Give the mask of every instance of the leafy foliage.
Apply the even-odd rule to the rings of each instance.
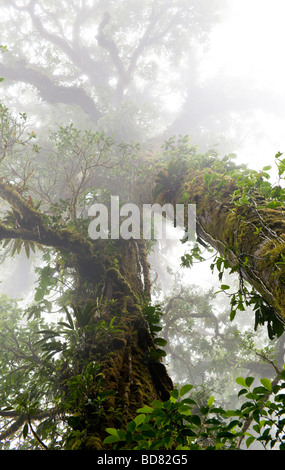
[[[254,377],[237,377],[236,382],[243,387],[239,392],[239,396],[244,395],[246,400],[239,409],[225,410],[221,407],[216,407],[214,403],[214,396],[210,397],[205,405],[197,409],[197,402],[190,396],[185,397],[192,388],[192,385],[184,385],[180,390],[176,389],[171,392],[171,398],[166,402],[155,401],[137,410],[137,417],[128,423],[126,430],[119,430],[112,428],[105,429],[109,435],[104,442],[111,445],[113,449],[162,450],[230,450],[239,448],[243,439],[247,449],[255,442],[261,443],[263,447],[271,449],[276,446],[281,450],[285,448],[284,428],[285,424],[284,416],[285,406],[285,371],[280,375],[278,384],[272,384],[270,380],[264,378],[260,380],[261,385],[251,388],[254,381]],[[246,425],[248,421],[253,422],[252,429],[248,433]]]

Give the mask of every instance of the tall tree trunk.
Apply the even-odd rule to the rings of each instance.
[[[94,307],[84,350],[74,359],[75,369],[69,368],[67,372],[63,370],[59,385],[64,391],[64,400],[69,400],[70,389],[66,388],[66,380],[81,374],[90,365],[96,365],[95,374],[91,373],[91,383],[85,393],[82,419],[80,423],[80,449],[102,449],[106,427],[120,427],[129,420],[133,419],[138,408],[154,399],[168,399],[172,383],[163,364],[153,352],[156,347],[149,323],[144,315],[144,303],[150,299],[150,287],[146,248],[143,240],[90,240],[87,233],[65,229],[55,229],[51,223],[8,183],[0,181],[0,195],[14,209],[17,219],[15,227],[0,222],[0,239],[6,240],[13,239],[55,248],[67,261],[66,266],[73,269],[76,286],[73,296],[74,305],[83,309],[91,303]],[[257,195],[250,204],[236,205],[232,196],[236,188],[235,183],[230,177],[213,173],[210,184],[205,175],[208,170],[187,173],[181,178],[169,178],[169,191],[164,193],[172,199],[178,200],[178,193],[174,194],[177,183],[184,203],[196,204],[197,224],[197,234],[226,258],[232,266],[237,266],[241,274],[275,310],[280,321],[285,322],[284,284],[285,280],[285,224],[282,209],[269,209],[265,200]],[[77,409],[69,409],[69,417],[78,421]],[[99,335],[94,336],[94,329],[103,322],[105,326]],[[67,448],[74,448],[72,439],[67,442]]]
[[[0,181],[0,194],[14,210],[17,220],[14,227],[0,223],[0,240],[14,240],[20,244],[35,243],[40,246],[53,247],[62,257],[66,268],[73,273],[75,287],[72,293],[72,305],[82,313],[76,317],[79,328],[88,327],[83,347],[74,345],[74,358],[63,366],[58,381],[59,392],[63,392],[63,403],[69,403],[68,411],[63,405],[62,415],[67,413],[69,422],[81,431],[80,445],[77,438],[76,448],[89,449],[102,449],[106,427],[121,426],[136,416],[136,410],[154,399],[167,400],[173,386],[159,355],[153,354],[157,349],[149,322],[144,313],[144,307],[150,301],[150,285],[146,246],[143,240],[91,240],[85,231],[53,228],[52,224],[21,195],[8,183]],[[88,384],[84,389],[84,397],[80,396],[80,390],[76,390],[76,399],[70,406],[72,391],[69,386],[70,380],[85,373],[89,369]],[[87,323],[83,313],[88,306],[93,307]],[[74,442],[72,438],[67,443],[67,448],[73,448]],[[82,403],[77,410],[76,400]]]
[[[91,325],[104,321],[106,325],[112,324],[113,328],[106,329],[106,334],[102,335],[99,342],[94,343],[91,332],[88,353],[88,362],[96,361],[100,366],[100,376],[104,378],[101,386],[104,392],[115,392],[104,402],[100,415],[86,412],[85,421],[86,434],[79,448],[88,449],[102,449],[102,440],[106,437],[105,428],[110,427],[120,427],[135,417],[137,409],[155,399],[167,400],[173,385],[162,362],[152,356],[151,351],[156,348],[148,323],[143,313],[143,306],[149,301],[150,289],[146,246],[142,240],[100,240],[96,245],[94,259],[82,259],[77,256],[71,262],[76,268],[77,289],[74,294],[74,299],[83,309],[87,302],[93,302],[95,307],[99,295],[100,302],[94,310]],[[90,389],[90,401],[94,398],[94,390]]]

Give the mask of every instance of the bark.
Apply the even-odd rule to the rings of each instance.
[[[281,322],[285,324],[285,298],[284,294],[285,272],[284,258],[285,254],[285,220],[282,207],[275,209],[268,208],[266,199],[256,194],[250,203],[239,206],[235,205],[232,196],[237,187],[233,179],[228,176],[217,174],[209,187],[204,183],[203,174],[209,170],[204,170],[185,175],[183,191],[187,196],[186,203],[196,204],[197,224],[197,235],[214,248],[226,259],[230,262],[231,266],[237,266],[240,273],[245,281],[252,285],[265,301],[275,309],[276,315]]]
[[[87,284],[100,286],[103,300],[100,308],[96,312],[94,322],[104,319],[107,324],[116,316],[116,326],[119,330],[108,338],[102,338],[102,343],[91,344],[89,361],[96,360],[101,363],[101,369],[104,379],[104,390],[112,390],[117,393],[107,402],[104,413],[99,422],[96,418],[93,426],[89,423],[89,435],[82,443],[82,448],[100,448],[106,427],[118,427],[135,417],[137,409],[155,399],[167,400],[173,385],[162,362],[151,359],[151,348],[155,348],[152,335],[142,311],[143,303],[148,290],[148,276],[143,266],[145,253],[142,241],[129,241],[119,240],[111,244],[116,258],[109,254],[109,244],[101,245],[102,263],[99,277],[90,276],[90,271],[83,266],[79,266],[77,273],[78,284],[75,298],[86,303],[85,293]],[[122,422],[117,421],[115,412],[110,410],[121,410],[120,418]]]
[[[17,82],[22,82],[27,83],[35,87],[38,91],[42,99],[52,104],[61,103],[71,105],[75,105],[79,107],[96,123],[102,115],[96,106],[93,99],[89,96],[87,92],[81,88],[74,86],[67,86],[59,85],[53,82],[52,79],[43,73],[28,67],[24,66],[17,68],[10,67],[0,64],[0,74],[4,76],[6,80],[11,80]]]
[[[34,242],[43,247],[53,247],[67,259],[66,266],[74,272],[75,288],[73,295],[73,304],[82,308],[92,303],[94,307],[89,326],[93,326],[104,320],[107,326],[115,318],[115,328],[96,338],[96,343],[92,332],[87,336],[85,348],[79,353],[75,351],[76,361],[75,369],[62,370],[62,375],[59,379],[59,389],[65,393],[65,398],[69,399],[68,390],[64,384],[73,376],[82,373],[87,364],[95,363],[100,364],[100,377],[103,381],[100,390],[114,392],[114,395],[104,402],[97,413],[87,411],[81,424],[86,428],[78,449],[101,449],[107,427],[120,427],[135,417],[137,409],[155,399],[167,400],[173,385],[162,362],[153,357],[151,353],[156,347],[147,321],[143,314],[143,306],[149,299],[150,292],[149,267],[146,248],[143,240],[89,240],[87,235],[63,228],[59,230],[49,226],[49,218],[45,217],[8,183],[0,181],[0,194],[17,214],[17,219],[14,227],[7,227],[4,223],[0,223],[0,240],[19,239],[25,242]],[[90,388],[88,399],[95,400],[99,390],[94,375],[94,386]],[[67,448],[72,448],[74,441],[67,443]],[[22,423],[22,417],[19,426],[15,424],[16,431]],[[98,307],[97,303],[98,298],[102,299]]]
[[[85,429],[79,448],[84,449],[101,449],[106,427],[120,427],[135,417],[137,409],[155,399],[167,400],[173,386],[164,365],[152,355],[155,345],[150,328],[143,313],[144,302],[150,298],[149,268],[144,240],[90,240],[84,231],[65,229],[54,229],[47,218],[37,210],[8,183],[0,181],[0,195],[10,205],[17,215],[17,222],[14,227],[0,223],[0,240],[18,239],[35,242],[40,245],[53,247],[67,259],[67,267],[73,270],[76,283],[72,303],[83,308],[91,301],[94,305],[94,311],[90,321],[93,326],[103,319],[108,326],[115,316],[116,328],[95,342],[91,333],[88,339],[86,348],[77,359],[77,369],[62,375],[61,387],[73,372],[75,376],[87,362],[100,364],[100,376],[103,381],[103,390],[115,392],[102,405],[98,413],[86,411],[83,422]],[[214,248],[234,266],[238,265],[241,274],[276,311],[278,318],[285,322],[284,275],[285,243],[283,237],[285,233],[285,224],[282,209],[269,209],[262,198],[258,198],[258,205],[236,206],[232,200],[235,184],[231,178],[217,174],[217,178],[208,187],[204,182],[203,176],[206,171],[187,172],[179,182],[183,181],[181,192],[186,203],[196,204],[197,222],[197,234]],[[99,391],[94,376],[94,385],[88,397],[92,402]],[[100,305],[96,307],[97,298],[101,298]],[[68,400],[68,392],[65,388],[65,395]],[[73,447],[72,440],[67,446]]]

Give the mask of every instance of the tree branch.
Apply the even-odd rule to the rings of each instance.
[[[107,12],[104,13],[103,19],[99,27],[97,38],[98,44],[107,51],[108,51],[113,62],[117,70],[119,75],[119,79],[118,83],[117,88],[118,93],[122,93],[124,87],[128,84],[130,80],[130,76],[126,72],[122,61],[119,55],[119,51],[116,44],[113,40],[109,39],[105,36],[104,30],[107,25],[110,21],[111,15]]]
[[[73,86],[69,86],[67,87],[54,84],[50,78],[39,72],[30,68],[22,67],[15,68],[9,67],[3,64],[0,64],[0,75],[11,80],[27,83],[37,88],[40,93],[42,98],[49,103],[61,103],[75,105],[79,106],[87,115],[91,117],[94,122],[96,122],[100,119],[101,114],[94,102],[83,89]]]
[[[57,415],[57,410],[54,408],[46,411],[40,411],[34,414],[32,417],[25,413],[20,414],[14,411],[0,411],[0,417],[7,418],[16,418],[12,425],[11,425],[4,431],[0,435],[0,442],[12,436],[20,429],[23,424],[27,421],[31,427],[31,418],[34,422],[36,420],[40,420]],[[40,442],[42,446],[42,444],[44,443]],[[32,432],[33,432],[32,428],[31,428]]]
[[[6,226],[2,221],[0,224],[0,240],[9,239],[20,239],[24,241],[32,241],[45,246],[50,246],[60,250],[66,250],[82,258],[86,258],[94,261],[95,257],[91,241],[85,240],[81,235],[64,228],[60,230],[55,230],[48,226],[43,214],[30,205],[28,201],[23,197],[8,183],[0,181],[0,196],[10,204],[19,214],[18,226],[14,228]]]

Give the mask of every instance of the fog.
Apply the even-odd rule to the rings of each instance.
[[[285,71],[282,59],[285,34],[282,23],[285,7],[283,2],[276,0],[270,4],[266,0],[249,2],[233,0],[229,2],[229,8],[222,23],[216,27],[211,36],[211,43],[207,52],[201,56],[201,76],[203,80],[225,77],[226,83],[235,83],[236,79],[253,94],[253,103],[249,95],[250,108],[255,108],[253,128],[245,129],[239,146],[234,146],[233,151],[237,153],[239,161],[245,162],[256,169],[260,169],[262,165],[274,162],[274,154],[284,149],[284,102],[285,94],[284,75]],[[236,82],[235,94],[239,95],[239,83]],[[241,104],[246,106],[246,102]]]
[[[31,166],[37,168],[31,177],[35,197],[46,196],[42,205],[70,197],[73,177],[76,185],[82,168],[68,166],[68,137],[64,142],[64,128],[72,123],[76,129],[90,129],[131,145],[137,142],[141,145],[138,161],[146,157],[150,162],[158,160],[163,143],[173,136],[189,136],[191,145],[198,147],[199,154],[214,150],[221,155],[236,154],[235,162],[257,170],[272,164],[271,181],[276,182],[275,153],[285,151],[285,75],[284,55],[285,33],[284,25],[285,5],[283,0],[207,0],[195,1],[175,0],[155,1],[121,0],[116,2],[95,0],[50,1],[40,0],[1,0],[0,4],[1,50],[0,65],[0,102],[16,116],[25,112],[24,129],[16,144],[26,137],[29,147],[17,146],[0,176],[17,182],[28,177]],[[153,299],[167,305],[171,296],[191,291],[194,308],[189,302],[189,313],[199,305],[198,294],[205,300],[209,294],[220,290],[218,276],[209,269],[215,253],[205,251],[205,261],[195,263],[191,269],[181,268],[181,257],[189,247],[179,241],[158,243],[150,255]],[[204,357],[200,350],[192,351],[195,346],[194,336],[198,335],[214,349],[224,331],[232,330],[234,344],[237,329],[244,335],[250,330],[257,347],[275,348],[275,342],[267,342],[266,331],[255,331],[252,311],[245,311],[232,322],[225,320],[217,338],[213,326],[208,327],[198,321],[192,343],[187,346],[187,335],[183,336],[185,325],[175,333],[164,320],[164,328],[172,342],[165,362],[178,383],[194,380],[199,387],[206,383],[210,352]],[[42,253],[31,254],[29,261],[23,252],[10,258],[3,248],[2,256],[0,293],[19,300],[24,309],[33,302],[38,278],[33,268],[42,264]],[[226,381],[248,370],[240,358],[240,363],[233,363],[233,370],[221,371],[215,391],[222,402],[224,393],[228,401],[233,391],[225,393]],[[220,293],[208,299],[214,315],[221,319],[228,315],[230,298]],[[253,365],[252,370],[274,374],[267,362],[264,371],[251,349],[245,349],[242,335],[239,343],[241,359],[247,356]],[[131,188],[131,179],[112,188],[127,197],[136,198],[141,188]],[[101,187],[110,183],[105,172],[94,181]],[[181,361],[183,353],[190,365],[187,373]],[[150,196],[146,181],[142,180],[144,197]],[[221,347],[220,362],[226,361],[227,351]],[[282,343],[276,354],[282,361],[284,348]],[[236,281],[226,274],[225,280],[235,285]],[[1,213],[5,214],[6,206],[1,202]],[[135,172],[136,159],[129,173]],[[20,154],[20,164],[14,164]],[[134,152],[129,146],[125,152]],[[30,139],[32,131],[37,137]],[[218,373],[212,369],[209,375]]]

